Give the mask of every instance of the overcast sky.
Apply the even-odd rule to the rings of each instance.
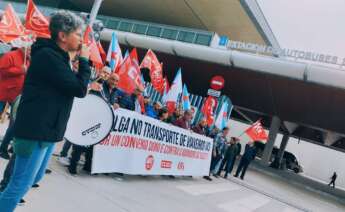
[[[286,48],[302,50],[307,50],[315,52],[328,54],[345,58],[345,0],[257,0],[267,19],[273,32],[282,48]]]

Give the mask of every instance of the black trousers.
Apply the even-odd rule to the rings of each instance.
[[[217,156],[212,156],[211,160],[210,171],[211,172],[215,169],[218,163],[222,158],[222,155],[215,155]]]
[[[91,172],[92,158],[93,150],[93,146],[87,147],[75,145],[73,143],[72,156],[70,162],[70,167],[69,165],[70,170],[77,171],[77,166],[79,161],[82,154],[83,153],[85,153],[85,163],[83,169],[86,171]]]
[[[15,154],[12,154],[12,155],[8,163],[7,164],[6,168],[4,172],[2,181],[0,183],[0,191],[3,191],[5,189],[11,178],[15,163],[15,158],[16,158]]]
[[[235,176],[238,176],[241,172],[241,176],[239,176],[243,179],[247,170],[248,167],[251,161],[245,158],[241,158],[240,162],[237,169]]]
[[[65,140],[62,150],[60,153],[60,157],[66,157],[68,156],[68,152],[72,145],[72,143],[67,140]]]
[[[1,143],[0,148],[0,152],[6,152],[8,151],[8,147],[14,136],[14,129],[13,125],[14,127],[13,121],[10,120],[10,122],[5,134],[5,135]]]
[[[235,160],[236,160],[236,157],[230,156],[225,158],[224,158],[222,162],[219,170],[217,174],[220,175],[222,170],[224,170],[225,167],[225,176],[227,176],[229,172],[230,173],[231,173],[233,169]]]
[[[332,185],[334,189],[335,187],[335,180],[331,180],[331,182],[327,185],[330,186]]]

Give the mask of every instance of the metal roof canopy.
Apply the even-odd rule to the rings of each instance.
[[[120,17],[170,25],[194,28],[215,32],[221,35],[225,35],[229,37],[233,40],[240,40],[246,42],[251,42],[261,44],[268,44],[276,47],[276,43],[274,39],[267,29],[265,22],[256,2],[252,0],[164,0],[128,0],[124,1],[120,0],[104,0],[100,9],[100,15],[104,15]],[[77,8],[87,12],[91,10],[93,0],[68,0],[72,4]],[[66,1],[60,1],[59,7],[64,7]]]

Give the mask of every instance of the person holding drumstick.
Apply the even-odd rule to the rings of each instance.
[[[106,66],[101,70],[100,77],[104,81],[103,83],[95,82],[91,83],[89,87],[90,93],[97,95],[101,97],[111,105],[115,104],[115,94],[119,80],[119,76],[115,73],[111,73],[110,68]],[[73,144],[73,148],[71,158],[69,162],[68,171],[71,175],[77,175],[77,166],[81,156],[84,151],[85,153],[85,162],[83,170],[89,173],[91,172],[91,164],[92,160],[93,146],[81,146]]]
[[[59,11],[51,16],[49,28],[51,35],[51,39],[38,39],[33,45],[31,51],[31,63],[28,69],[22,96],[17,113],[16,120],[14,124],[14,149],[16,156],[15,164],[12,177],[7,187],[0,195],[0,207],[2,212],[13,212],[17,204],[35,182],[39,181],[43,176],[55,144],[63,139],[73,102],[74,97],[84,97],[87,93],[87,88],[91,71],[89,65],[89,58],[90,52],[88,48],[82,44],[82,31],[83,21],[71,12],[63,11]],[[68,52],[80,51],[78,73],[73,73],[70,64],[70,58]]]

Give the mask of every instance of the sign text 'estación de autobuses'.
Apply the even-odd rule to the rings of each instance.
[[[115,119],[112,133],[104,140],[94,148],[94,153],[92,171],[94,173],[103,173],[118,172],[130,174],[161,175],[188,175],[199,176],[208,175],[213,144],[211,139],[189,131],[134,112],[122,109],[114,110]]]

